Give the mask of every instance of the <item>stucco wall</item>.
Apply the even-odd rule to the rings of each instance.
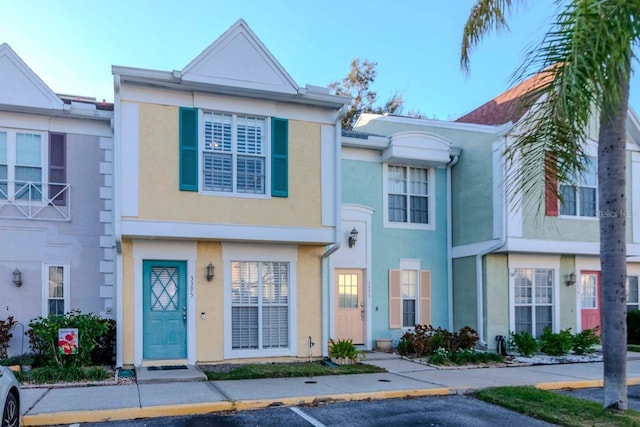
[[[467,257],[454,259],[452,264],[453,286],[453,311],[454,329],[457,330],[465,326],[469,326],[473,328],[477,328],[477,315],[476,270],[476,257]]]
[[[211,223],[224,223],[312,227],[321,227],[321,174],[320,133],[321,125],[293,120],[289,120],[289,193],[287,198],[276,197],[268,199],[207,195],[194,192],[179,191],[178,107],[140,103],[139,108],[139,189],[139,219],[148,220]]]
[[[506,254],[490,254],[485,257],[484,264],[485,287],[484,315],[486,322],[486,326],[485,339],[490,349],[495,349],[497,344],[495,338],[497,335],[501,335],[508,339],[509,333],[509,281],[508,258]]]
[[[436,169],[435,178],[435,219],[436,229],[432,231],[413,229],[383,228],[383,192],[382,188],[383,164],[376,162],[352,160],[342,160],[343,188],[343,203],[365,206],[374,210],[371,222],[371,252],[372,266],[369,275],[372,290],[371,325],[371,345],[375,346],[375,338],[391,338],[397,341],[405,331],[401,329],[389,329],[389,300],[388,285],[389,269],[399,269],[400,259],[419,259],[421,270],[430,270],[432,274],[432,325],[447,327],[448,319],[446,262],[446,222],[445,169]]]
[[[195,266],[195,318],[189,324],[189,328],[195,328],[195,359],[197,363],[214,363],[224,361],[225,330],[229,330],[231,326],[224,323],[225,310],[230,310],[224,303],[224,288],[230,284],[224,282],[225,274],[221,243],[214,241],[199,241],[197,245],[197,252]],[[297,325],[297,335],[291,344],[297,357],[321,357],[321,258],[324,248],[316,246],[300,246],[297,250],[296,279],[296,301],[290,302],[296,306],[297,318],[289,320]],[[135,364],[135,346],[134,325],[137,310],[142,309],[135,306],[135,295],[133,245],[131,241],[125,240],[122,247],[123,273],[123,364],[129,365]],[[209,261],[215,265],[215,276],[210,283],[203,276]],[[309,350],[308,337],[316,344]],[[236,359],[241,363],[254,359]]]
[[[98,167],[103,158],[99,145],[99,137],[68,133],[66,141],[67,167],[67,182],[70,186],[70,221],[51,221],[27,219],[7,219],[0,217],[0,277],[8,278],[0,293],[0,319],[5,320],[9,315],[22,324],[14,332],[8,353],[13,356],[29,351],[28,339],[22,333],[28,326],[29,321],[43,314],[43,294],[48,272],[44,272],[44,264],[68,265],[71,270],[64,273],[68,274],[70,309],[78,309],[85,313],[101,314],[105,308],[104,300],[101,296],[100,290],[103,280],[100,270],[100,262],[104,259],[99,240],[103,230],[99,215],[104,203],[99,196],[99,189],[102,183]],[[16,267],[22,272],[23,285],[17,288],[10,280]],[[45,137],[43,144],[48,143]]]

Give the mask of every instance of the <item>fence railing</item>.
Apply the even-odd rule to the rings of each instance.
[[[71,221],[71,210],[70,185],[62,183],[47,183],[23,181],[16,181],[0,180],[0,218],[45,220],[58,221]]]

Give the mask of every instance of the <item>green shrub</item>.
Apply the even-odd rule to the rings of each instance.
[[[33,365],[33,355],[29,354],[24,354],[22,355],[4,359],[0,359],[0,365],[6,366],[19,365],[23,366],[26,365],[30,366]]]
[[[445,348],[441,347],[440,347],[431,353],[428,360],[430,364],[441,365],[445,364],[448,360],[449,358],[449,354]]]
[[[340,339],[336,341],[330,338],[329,347],[329,355],[334,358],[341,358],[345,357],[352,360],[356,360],[364,357],[364,352],[356,349],[356,348],[351,339]]]
[[[32,320],[29,324],[30,329],[28,333],[30,345],[34,353],[34,366],[39,367],[56,367],[54,368],[88,366],[92,364],[92,352],[98,344],[99,337],[106,333],[110,323],[92,314],[83,314],[78,309],[61,316],[50,315],[46,318],[40,317]],[[78,328],[78,354],[60,355],[58,351],[58,331],[62,328]]]
[[[593,329],[586,329],[578,333],[573,336],[572,347],[573,351],[578,355],[589,354],[594,352],[593,346],[600,343],[600,337],[596,334],[599,330],[599,326],[597,326]]]
[[[62,367],[50,366],[46,366],[33,369],[28,375],[28,379],[33,382],[39,384],[46,384],[64,382],[93,381],[102,381],[109,378],[110,374],[103,369],[98,367],[80,367],[71,365]]]
[[[457,365],[472,364],[477,364],[497,362],[502,362],[503,358],[499,353],[476,351],[472,349],[459,349],[458,351],[449,354],[449,358],[452,363]]]
[[[415,353],[415,350],[413,346],[413,335],[411,332],[407,332],[402,336],[397,345],[396,350],[401,356],[407,356]]]
[[[511,332],[510,335],[509,345],[517,349],[518,353],[522,356],[526,357],[530,357],[538,351],[539,347],[538,341],[531,334],[523,330],[517,333]]]
[[[540,337],[540,350],[545,353],[552,356],[559,356],[567,354],[573,345],[573,336],[569,328],[556,333],[552,332],[551,328],[547,326],[544,326],[542,335]]]
[[[7,352],[9,345],[9,341],[12,337],[14,335],[10,332],[17,323],[12,316],[8,316],[7,320],[0,320],[0,359],[4,359],[7,358]]]
[[[627,313],[627,344],[640,344],[640,310],[632,310]]]
[[[97,338],[97,344],[93,350],[91,355],[92,363],[95,365],[101,365],[114,366],[115,364],[116,325],[116,321],[112,319],[103,320],[107,325],[107,331]]]

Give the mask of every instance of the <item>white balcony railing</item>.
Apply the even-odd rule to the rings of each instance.
[[[48,183],[17,181],[0,180],[0,218],[45,220],[56,221],[70,221],[71,206],[70,193],[70,185],[61,183]]]

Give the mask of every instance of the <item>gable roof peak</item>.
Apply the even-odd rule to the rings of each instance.
[[[299,93],[299,87],[293,79],[271,53],[243,19],[238,19],[231,27],[181,70],[181,80],[188,82],[200,83],[291,94]]]
[[[63,107],[63,102],[44,82],[16,53],[6,42],[0,45],[0,75],[3,77],[0,80],[0,104],[21,107],[33,107],[37,108],[61,110]]]

